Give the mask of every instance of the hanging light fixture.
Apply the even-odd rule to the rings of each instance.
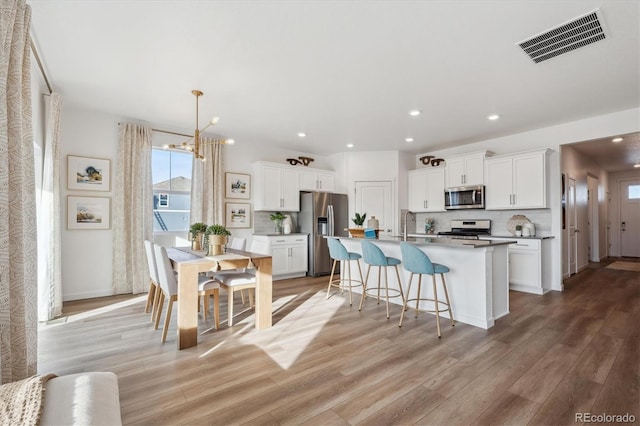
[[[200,134],[204,132],[205,130],[219,121],[219,117],[214,116],[203,129],[199,129],[199,99],[203,94],[203,92],[199,90],[192,90],[192,94],[196,97],[196,123],[194,135],[189,139],[178,145],[173,144],[165,145],[164,149],[175,149],[180,148],[192,152],[195,158],[205,161],[205,157],[201,152],[201,148],[204,143],[215,144],[234,144],[234,139],[216,139],[212,141],[205,142],[201,141]]]

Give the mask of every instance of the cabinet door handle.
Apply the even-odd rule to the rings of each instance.
[[[517,204],[516,203],[516,194],[513,194],[513,205]]]
[[[318,185],[319,189],[322,189],[322,181],[318,181]]]

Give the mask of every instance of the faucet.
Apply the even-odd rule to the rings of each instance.
[[[403,236],[402,235],[403,241],[407,241],[407,236],[408,238],[407,231],[407,223],[408,215],[412,215],[415,221],[415,213],[412,212],[408,210],[406,210],[404,215],[404,219]]]

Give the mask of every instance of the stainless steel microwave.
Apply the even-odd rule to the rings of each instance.
[[[485,187],[482,185],[477,185],[475,186],[464,186],[445,188],[445,209],[449,210],[464,209],[485,209]]]

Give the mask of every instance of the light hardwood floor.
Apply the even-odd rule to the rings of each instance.
[[[200,322],[199,347],[180,351],[176,350],[175,319],[166,344],[160,343],[160,330],[154,330],[148,314],[144,314],[145,296],[122,296],[64,304],[67,316],[39,329],[39,372],[63,374],[86,371],[114,371],[119,378],[122,419],[125,424],[167,425],[180,424],[316,425],[503,424],[575,424],[575,413],[608,414],[631,414],[640,422],[640,273],[603,268],[610,262],[596,264],[565,281],[565,291],[539,296],[516,292],[510,294],[511,314],[488,331],[459,323],[453,329],[443,320],[443,339],[438,339],[433,315],[406,315],[402,329],[397,326],[401,307],[393,305],[390,320],[386,319],[384,304],[366,303],[362,312],[349,306],[347,293],[325,300],[327,276],[274,282],[274,328],[256,332],[250,312],[242,313],[234,327],[213,331],[213,321]],[[244,310],[238,300],[236,312]],[[227,306],[221,305],[223,319]]]

